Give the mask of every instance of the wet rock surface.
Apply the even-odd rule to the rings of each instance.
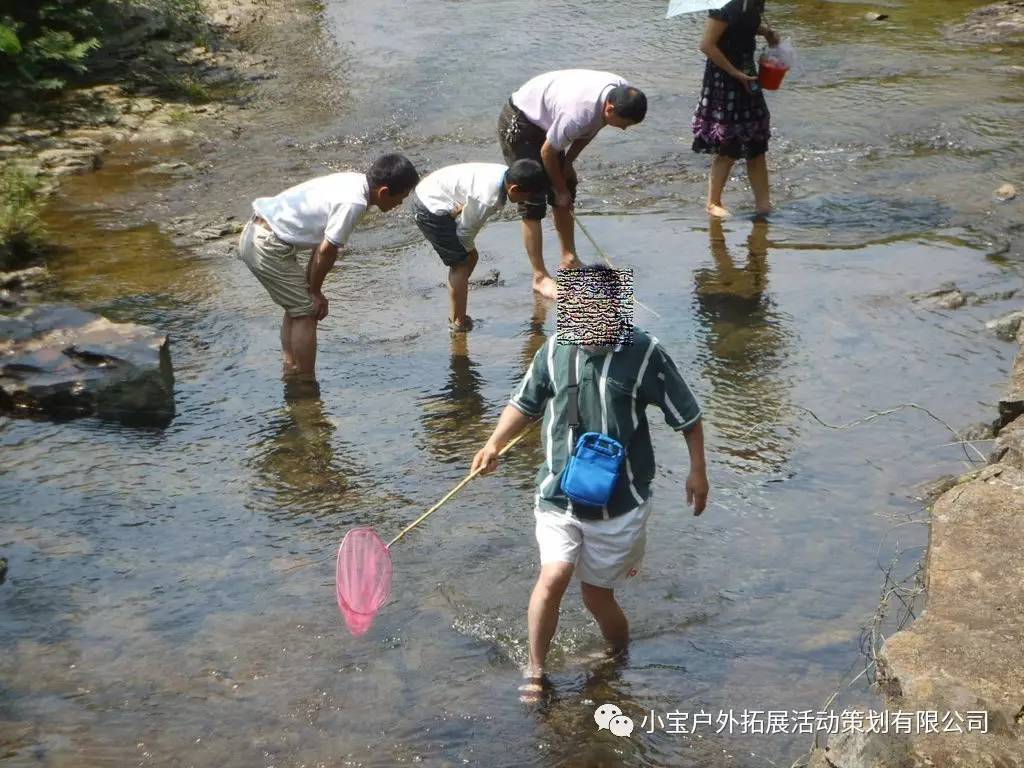
[[[963,292],[954,283],[945,283],[934,290],[920,293],[910,294],[909,298],[918,303],[938,309],[957,309],[967,303],[967,297],[973,294]]]
[[[1024,42],[1024,0],[1011,0],[993,4],[972,11],[962,23],[950,26],[946,30],[946,36],[950,39],[963,42]]]
[[[68,418],[91,414],[132,424],[166,425],[174,416],[173,377],[167,336],[151,328],[129,323],[115,323],[98,315],[65,305],[39,305],[12,317],[0,318],[0,401],[0,410],[19,415],[39,414]]]
[[[1011,424],[999,403],[1004,425],[995,441],[991,465],[951,486],[933,504],[927,563],[927,606],[912,626],[887,638],[878,657],[878,677],[891,712],[985,713],[987,732],[955,732],[916,730],[908,734],[884,733],[851,733],[830,738],[827,748],[814,750],[810,763],[813,768],[1021,768],[1024,764],[1024,667],[1018,661],[1024,645],[1024,549],[1007,542],[1018,542],[1024,511],[1024,408],[1024,349],[1019,351],[1009,391],[1020,408]]]
[[[1024,310],[1017,310],[986,322],[986,328],[993,331],[999,338],[1009,341],[1015,339],[1024,319]]]
[[[210,40],[206,46],[172,38],[176,32],[158,13],[126,18],[122,35],[107,46],[118,53],[108,72],[100,66],[95,75],[113,82],[72,89],[39,106],[39,113],[10,115],[0,130],[0,161],[11,162],[42,178],[42,193],[52,192],[64,176],[91,172],[102,166],[103,156],[113,144],[124,141],[164,145],[194,138],[203,128],[198,119],[235,120],[250,106],[242,87],[247,83],[272,77],[268,57],[244,51],[228,41],[228,37],[262,18],[267,8],[256,0],[211,0],[205,8]]]
[[[1024,353],[1018,353],[1011,374],[1010,382],[1005,395],[1000,400],[998,406],[1001,424],[1006,426],[1024,414]]]

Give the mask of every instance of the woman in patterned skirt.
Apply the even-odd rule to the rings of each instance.
[[[692,123],[694,136],[693,151],[713,155],[706,208],[710,215],[721,217],[730,215],[722,203],[721,195],[736,159],[746,159],[748,176],[754,192],[757,213],[765,216],[771,209],[766,154],[770,132],[770,118],[763,92],[758,84],[755,59],[756,35],[760,34],[773,46],[778,44],[779,36],[763,22],[764,0],[731,0],[723,8],[709,12],[700,47],[707,59],[700,99]]]

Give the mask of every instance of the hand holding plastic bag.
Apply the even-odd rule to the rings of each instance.
[[[796,66],[798,58],[797,53],[792,43],[792,39],[787,37],[782,40],[777,46],[772,46],[766,49],[761,58],[762,61],[769,61],[778,68],[787,70],[792,69]]]

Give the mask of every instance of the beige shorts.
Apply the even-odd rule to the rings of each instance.
[[[651,512],[652,503],[650,498],[641,505],[628,513],[606,520],[580,520],[565,512],[535,508],[536,532],[542,565],[554,562],[567,562],[575,565],[575,575],[583,582],[597,587],[614,588],[622,585],[637,574],[642,564],[646,543],[646,525]]]
[[[290,317],[301,317],[311,315],[314,310],[314,304],[308,290],[308,281],[305,267],[299,260],[299,249],[283,241],[272,232],[250,221],[245,226],[239,239],[239,256],[264,287],[275,302],[284,308]]]

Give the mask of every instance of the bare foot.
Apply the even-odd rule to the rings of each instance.
[[[540,278],[535,277],[533,281],[533,290],[542,296],[549,299],[557,299],[557,287],[555,282],[550,276],[546,275]]]
[[[549,689],[551,688],[551,684],[546,675],[530,675],[524,677],[524,682],[518,689],[520,702],[527,705],[535,705],[540,703]]]
[[[730,212],[722,206],[710,203],[706,204],[706,211],[708,215],[720,218],[726,218],[731,216]]]
[[[563,254],[560,265],[561,268],[566,269],[578,269],[585,266],[575,254]]]
[[[755,211],[755,221],[760,220],[764,220],[773,212],[773,208],[770,205],[764,208],[757,208]]]
[[[473,327],[473,323],[472,318],[467,315],[461,321],[449,320],[449,328],[452,333],[463,333],[471,331]]]

